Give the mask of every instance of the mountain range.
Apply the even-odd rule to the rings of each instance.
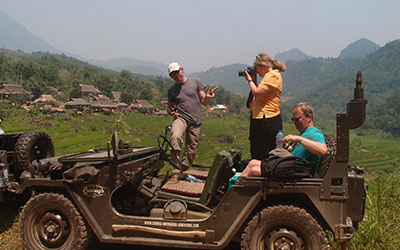
[[[284,62],[293,61],[299,61],[311,58],[313,57],[304,53],[299,49],[297,48],[293,48],[293,49],[279,53],[276,54],[274,58]]]
[[[387,68],[393,68],[395,65],[386,65],[386,68],[382,68],[385,63],[376,64],[378,60],[384,60],[380,57],[389,58],[393,61],[397,51],[387,52],[389,47],[397,48],[398,40],[381,47],[368,39],[362,38],[350,44],[342,50],[338,58],[330,58],[312,57],[302,52],[300,49],[296,48],[276,54],[275,57],[286,63],[287,69],[283,74],[284,83],[283,96],[283,100],[290,102],[294,101],[311,93],[310,100],[319,95],[314,93],[318,88],[322,88],[318,93],[325,93],[327,89],[331,93],[336,93],[339,79],[343,80],[352,81],[356,72],[360,70],[366,71],[374,71],[370,66],[381,68],[383,74],[389,79],[396,81],[398,79],[387,74]],[[25,28],[13,20],[4,13],[0,12],[0,46],[10,49],[28,52],[39,51],[46,51],[59,54],[63,53],[71,56],[69,53],[63,52],[41,39],[32,34]],[[249,66],[245,64],[233,64],[220,67],[213,67],[206,71],[190,74],[190,76],[198,77],[208,84],[214,83],[234,93],[247,96],[249,90],[247,83],[244,78],[238,76],[238,71],[246,69]],[[89,61],[78,57],[79,60],[85,61],[97,66],[118,71],[125,70],[146,75],[156,75],[167,76],[166,71],[167,65],[158,62],[146,61],[129,58],[122,58],[105,61]],[[383,89],[379,95],[383,95],[388,92]],[[397,76],[399,71],[392,72]]]
[[[0,11],[0,47],[3,48],[15,50],[21,50],[28,53],[39,51],[60,54],[64,54],[103,68],[119,71],[124,69],[136,73],[147,75],[162,75],[167,76],[166,69],[167,65],[158,62],[146,61],[129,58],[120,58],[106,61],[94,60],[89,60],[77,55],[67,52],[59,50],[47,42],[31,33],[23,26],[4,13]]]
[[[162,63],[155,62],[151,61],[146,61],[126,57],[122,58],[114,59],[106,61],[94,60],[87,61],[94,65],[108,69],[114,70],[116,71],[127,70],[133,73],[139,74],[150,75],[158,75],[167,76],[167,70],[166,70],[168,66]]]
[[[287,70],[283,72],[282,111],[283,116],[290,115],[290,106],[301,101],[310,101],[316,108],[317,118],[324,121],[334,120],[336,113],[345,111],[345,104],[352,98],[355,78],[358,71],[362,72],[364,81],[363,85],[365,92],[365,97],[368,101],[367,111],[373,114],[374,120],[370,123],[370,128],[383,127],[382,123],[389,127],[384,129],[396,135],[400,128],[395,126],[398,122],[398,117],[387,113],[395,114],[400,109],[395,101],[400,98],[400,66],[400,40],[394,40],[380,47],[368,39],[362,38],[348,45],[337,58],[311,57],[305,54],[299,49],[294,49],[277,54],[275,57],[285,62]],[[21,27],[0,12],[0,46],[4,47],[9,46],[14,50],[37,51],[35,50],[50,51],[57,53],[63,53],[42,40],[29,33],[25,28]],[[249,65],[243,64],[232,64],[219,67],[213,67],[206,71],[192,74],[190,76],[200,77],[207,85],[212,83],[232,92],[246,96],[250,91],[246,80],[238,75],[238,71],[246,69]],[[92,64],[117,71],[124,69],[137,73],[142,73],[166,76],[165,70],[167,66],[160,63],[137,60],[130,58],[120,58],[105,62],[99,61],[91,62]],[[158,77],[163,83],[163,90],[167,89],[171,80],[167,78]],[[18,42],[31,41],[30,45],[36,45],[36,48],[21,44],[17,48]],[[291,117],[283,117],[287,122]],[[221,97],[224,90],[219,90]],[[13,53],[21,54],[21,52],[13,51]],[[37,53],[31,53],[32,57]],[[10,27],[15,31],[11,32]]]
[[[21,50],[30,53],[36,51],[48,52],[67,55],[100,67],[117,71],[126,70],[139,74],[150,75],[158,75],[167,76],[166,69],[167,65],[158,62],[139,60],[125,57],[106,61],[94,60],[88,60],[78,55],[63,51],[61,51],[45,41],[31,33],[23,26],[5,14],[0,11],[0,47],[15,50]],[[210,68],[207,72],[195,73],[191,75],[200,77],[204,82],[217,82],[232,92],[240,94],[245,94],[245,88],[242,86],[238,87],[242,81],[237,78],[232,76],[227,79],[221,79],[221,72],[228,69],[228,72],[241,70],[247,67],[245,64],[236,64],[231,67]],[[339,58],[365,56],[379,49],[379,46],[370,40],[363,38],[349,45],[340,53]],[[275,54],[275,58],[285,62],[295,61],[296,62],[312,58],[313,57],[304,53],[298,48],[293,49]],[[215,73],[216,75],[213,79],[212,75]]]
[[[342,50],[338,58],[355,57],[366,56],[376,51],[381,47],[379,46],[373,42],[365,38],[363,38],[358,40],[353,43],[349,44],[346,48]]]
[[[5,13],[0,12],[0,47],[15,50],[21,50],[25,52],[44,51],[55,53],[62,53],[62,52],[50,44],[31,33],[23,26],[18,23],[9,17]]]

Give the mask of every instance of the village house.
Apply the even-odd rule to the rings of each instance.
[[[123,102],[118,102],[117,105],[119,109],[123,110],[127,109],[129,105]]]
[[[227,107],[225,105],[221,104],[218,104],[216,105],[210,108],[212,109],[209,110],[214,111],[220,111],[224,112],[227,111]]]
[[[160,104],[164,104],[167,105],[168,104],[168,100],[166,99],[164,99],[160,101]]]
[[[66,95],[61,91],[60,91],[56,88],[52,86],[48,86],[45,88],[45,92],[46,91],[52,95],[54,97],[63,97]]]
[[[97,89],[97,88],[92,85],[83,84],[79,84],[79,87],[80,85],[82,95],[87,96],[95,96],[100,94],[101,92],[101,91]]]
[[[22,85],[10,84],[3,84],[3,86],[0,90],[0,98],[3,99],[8,99],[10,96],[20,94],[30,94],[30,92],[29,92],[24,89],[23,89]]]
[[[147,100],[134,100],[128,107],[127,109],[133,111],[135,111],[143,113],[151,113],[155,111],[155,110],[154,106],[150,104]]]
[[[57,102],[56,99],[52,98],[54,97],[50,95],[46,95],[44,94],[42,95],[38,98],[33,101],[33,103],[40,104],[44,104],[48,102]]]
[[[53,113],[59,114],[66,113],[64,109],[63,108],[55,107],[51,107],[51,108],[50,112]]]
[[[89,103],[85,100],[81,98],[71,98],[71,100],[70,101],[65,103],[64,106],[67,109],[76,109],[82,111],[86,109],[90,108],[90,103]]]
[[[118,107],[116,103],[106,96],[102,95],[100,95],[94,97],[94,101],[89,105],[91,106],[93,110],[98,111],[104,111],[105,109],[112,110],[117,109]]]
[[[113,91],[111,92],[113,97],[114,102],[119,103],[121,100],[121,91]]]

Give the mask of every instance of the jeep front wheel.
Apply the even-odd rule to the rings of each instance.
[[[329,249],[329,243],[326,234],[316,220],[308,213],[303,209],[291,206],[273,206],[264,209],[259,213],[255,215],[246,228],[243,234],[241,243],[242,249],[256,250],[263,249],[269,249],[278,250],[289,249],[293,250],[304,249],[316,250],[325,249]]]
[[[61,194],[49,193],[42,193],[30,199],[21,212],[20,219],[20,232],[23,246],[27,249],[39,249],[48,250],[52,249],[63,250],[83,250],[87,248],[88,242],[88,229],[82,217],[71,201]]]

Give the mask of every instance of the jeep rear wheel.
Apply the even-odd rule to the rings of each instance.
[[[50,137],[46,132],[39,130],[31,130],[26,132],[20,136],[15,144],[14,149],[14,158],[15,166],[16,170],[20,173],[26,169],[30,170],[31,163],[35,160],[37,160],[51,157],[55,156],[54,145]]]
[[[89,235],[87,226],[80,214],[71,201],[61,194],[49,193],[42,193],[30,199],[23,209],[20,216],[20,233],[23,246],[27,249],[39,249],[48,250],[52,249],[63,250],[83,250],[87,248]]]
[[[289,249],[293,250],[304,249],[316,250],[325,249],[329,249],[329,243],[326,234],[316,220],[308,213],[303,209],[291,206],[272,206],[264,209],[259,213],[253,217],[246,228],[242,236],[241,247],[247,250],[271,249],[278,250]]]

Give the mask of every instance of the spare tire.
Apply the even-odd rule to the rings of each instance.
[[[50,137],[47,133],[41,130],[29,130],[21,135],[17,140],[14,147],[14,156],[13,163],[17,176],[25,170],[27,169],[30,170],[31,163],[36,160],[47,158],[55,156],[54,146],[53,142]]]

